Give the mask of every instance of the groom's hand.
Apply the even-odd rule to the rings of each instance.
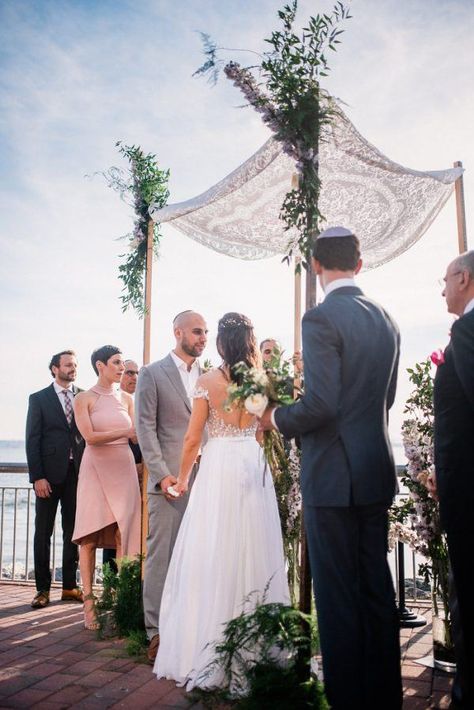
[[[275,408],[271,407],[267,407],[261,418],[259,420],[258,431],[269,431],[275,429],[271,419],[271,415]]]
[[[165,496],[168,500],[173,500],[174,498],[167,491],[168,487],[172,486],[177,483],[177,478],[171,475],[164,477],[160,482],[160,485],[161,489]]]

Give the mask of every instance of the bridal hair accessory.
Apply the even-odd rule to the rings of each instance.
[[[346,237],[350,237],[354,236],[353,232],[341,226],[331,227],[326,229],[320,233],[317,239],[330,238],[339,237],[337,238]]]
[[[253,327],[249,323],[242,319],[231,317],[219,323],[219,329],[223,329],[233,327],[246,327],[248,328]]]

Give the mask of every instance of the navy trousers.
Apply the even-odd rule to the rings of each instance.
[[[332,710],[399,710],[402,706],[402,692],[400,658],[399,623],[392,580],[387,560],[388,517],[386,504],[363,506],[337,507],[304,506],[304,517],[316,603],[322,656],[325,689]]]
[[[52,578],[50,564],[51,540],[58,505],[60,502],[63,537],[62,575],[62,583],[63,589],[74,589],[77,585],[76,577],[78,562],[78,547],[71,541],[75,523],[77,480],[77,475],[72,461],[70,461],[66,478],[62,484],[51,484],[52,492],[48,498],[42,498],[36,497],[35,510],[34,562],[36,587],[38,591],[49,591]]]

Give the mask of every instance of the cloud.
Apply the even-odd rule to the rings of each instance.
[[[79,351],[81,385],[94,383],[88,360],[91,349],[104,342],[117,342],[131,356],[140,358],[142,323],[132,314],[121,314],[116,266],[124,245],[115,239],[130,230],[133,219],[130,209],[98,177],[88,181],[84,176],[120,163],[114,143],[118,138],[156,153],[162,165],[171,169],[172,202],[191,198],[222,178],[259,148],[269,134],[254,111],[235,108],[243,102],[237,90],[223,79],[214,89],[191,75],[202,60],[197,30],[207,30],[221,45],[262,50],[262,38],[277,26],[278,0],[228,2],[108,1],[2,2],[0,39],[3,49],[0,78],[2,94],[1,145],[5,159],[0,173],[6,186],[0,206],[2,213],[0,274],[4,307],[0,323],[4,366],[0,379],[3,403],[0,421],[1,438],[22,436],[27,395],[50,382],[46,366],[51,353],[70,345]],[[470,88],[473,60],[474,9],[470,2],[439,0],[428,5],[422,0],[409,2],[358,0],[337,53],[332,56],[328,88],[348,103],[347,113],[362,133],[392,159],[418,169],[449,167],[455,158],[472,165],[474,149],[470,136],[474,100]],[[254,319],[259,337],[274,334],[291,351],[293,274],[276,259],[257,263],[239,262],[211,252],[167,228],[153,282],[153,357],[164,355],[172,344],[170,324],[173,314],[191,305],[205,314],[214,332],[217,319],[226,310],[242,310]],[[397,430],[408,385],[403,369],[445,342],[450,323],[436,281],[456,252],[455,208],[451,199],[425,238],[399,259],[360,279],[365,290],[389,309],[400,323],[404,348],[397,409],[392,426]],[[315,9],[313,0],[300,3],[302,19]],[[466,173],[466,196],[471,181]]]

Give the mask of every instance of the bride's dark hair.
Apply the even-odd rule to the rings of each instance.
[[[258,367],[260,364],[260,355],[252,323],[245,315],[234,312],[230,312],[222,316],[218,324],[217,343],[217,349],[225,364],[229,367],[231,380],[240,385],[242,380],[242,375],[234,372],[234,367],[238,362],[243,362],[249,367]]]

